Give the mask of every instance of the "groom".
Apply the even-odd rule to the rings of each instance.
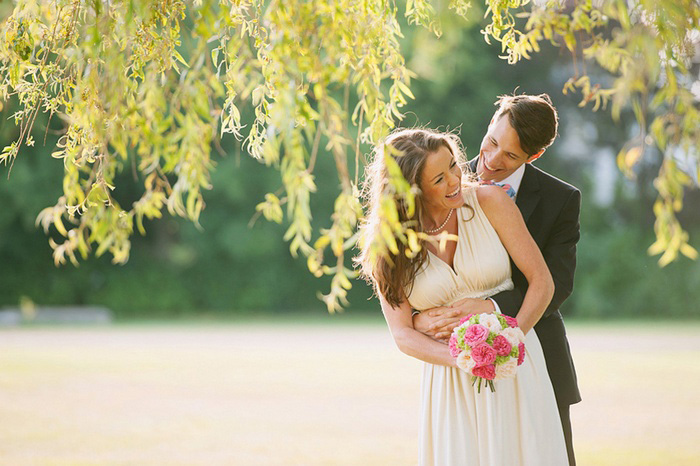
[[[558,309],[572,292],[576,259],[576,245],[579,239],[579,218],[581,195],[579,190],[531,165],[553,141],[557,132],[557,114],[547,94],[535,95],[502,96],[496,103],[498,107],[481,144],[479,156],[470,162],[470,168],[477,173],[482,182],[501,184],[514,199],[523,216],[529,231],[538,245],[551,272],[555,285],[555,294],[543,316],[534,328],[540,341],[557,401],[567,446],[570,465],[575,465],[569,414],[570,405],[581,401],[572,359],[561,314]],[[452,307],[442,307],[414,314],[414,325],[417,330],[438,339],[447,339],[461,317],[470,313],[491,312],[496,308],[511,316],[518,312],[528,287],[527,280],[511,261],[515,290],[502,292],[486,300],[466,299],[457,303]]]

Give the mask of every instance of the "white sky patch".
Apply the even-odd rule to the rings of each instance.
[[[694,96],[696,100],[700,100],[700,80],[696,80],[691,86],[691,91]]]

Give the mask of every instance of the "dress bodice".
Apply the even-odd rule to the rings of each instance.
[[[464,200],[467,205],[457,209],[458,238],[452,268],[430,251],[426,261],[417,272],[412,289],[407,294],[408,301],[414,309],[423,310],[440,306],[450,305],[464,298],[485,298],[505,290],[513,289],[509,256],[498,235],[478,203],[475,186],[464,189]]]

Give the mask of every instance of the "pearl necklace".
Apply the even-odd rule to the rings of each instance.
[[[450,211],[444,222],[438,227],[434,229],[425,231],[426,233],[431,234],[435,233],[443,229],[444,228],[451,217],[452,213],[455,209],[450,209]]]

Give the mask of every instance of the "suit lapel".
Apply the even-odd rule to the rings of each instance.
[[[525,168],[525,172],[516,198],[516,204],[521,212],[526,223],[534,210],[540,201],[540,184],[536,173],[538,169],[528,163]],[[476,173],[478,160],[478,156],[468,162],[468,166],[474,174]]]
[[[539,194],[540,186],[536,171],[537,169],[530,164],[526,164],[525,170],[516,199],[516,204],[520,210],[526,223],[539,202],[541,198]]]
[[[478,156],[469,161],[468,164],[467,164],[470,169],[472,173],[476,174],[477,170]]]

